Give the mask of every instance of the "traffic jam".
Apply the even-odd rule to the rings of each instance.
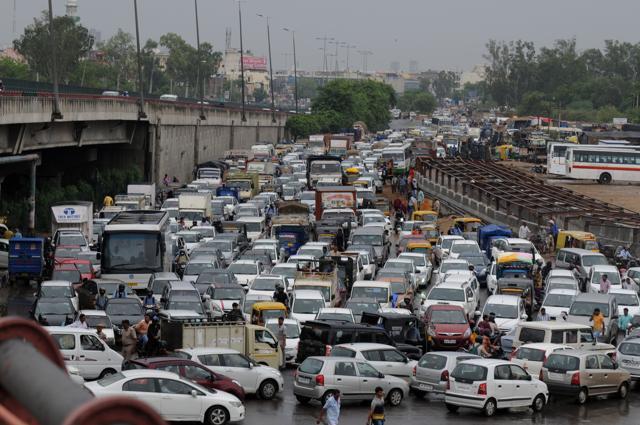
[[[161,184],[128,184],[127,193],[106,196],[102,206],[72,201],[52,207],[51,239],[14,236],[8,240],[8,280],[15,286],[30,280],[38,282],[30,317],[45,327],[60,350],[71,378],[96,397],[119,395],[136,398],[150,405],[167,421],[192,421],[218,425],[242,421],[256,423],[244,408],[253,399],[273,403],[292,398],[300,405],[324,406],[340,397],[345,415],[351,407],[348,401],[371,401],[381,389],[389,411],[405,402],[443,404],[449,412],[473,418],[478,410],[488,417],[512,407],[524,416],[543,411],[548,404],[590,404],[602,396],[626,398],[640,374],[640,339],[634,329],[640,326],[639,268],[630,267],[629,253],[621,263],[601,254],[594,234],[564,230],[549,222],[550,245],[541,250],[526,224],[515,230],[463,214],[444,216],[442,201],[423,193],[415,166],[418,152],[432,151],[434,158],[448,155],[440,130],[426,125],[403,131],[317,135],[303,141],[252,146],[250,150],[231,150],[218,160],[198,165],[188,185],[166,175]],[[469,130],[461,126],[453,129],[463,135]]]

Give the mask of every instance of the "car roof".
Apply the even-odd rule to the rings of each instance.
[[[614,296],[609,294],[593,293],[581,293],[576,296],[575,302],[582,301],[606,302],[609,302],[613,297]]]
[[[235,260],[232,264],[246,264],[257,265],[255,260],[241,259],[237,259],[239,260]]]
[[[590,326],[570,322],[550,321],[533,321],[531,322],[524,322],[518,325],[522,328],[524,327],[534,329],[570,329],[577,328],[586,329],[590,329]]]
[[[191,282],[177,280],[175,281],[171,281],[170,284],[170,289],[173,290],[197,290],[193,285]]]
[[[298,325],[300,324],[298,320],[293,318],[284,318],[284,323],[287,324],[294,324]],[[265,324],[278,323],[278,321],[279,319],[274,318],[270,318],[266,320]]]
[[[559,277],[563,277],[567,276],[574,277],[574,273],[570,270],[564,269],[551,269],[548,276],[549,277],[555,276]]]
[[[589,255],[604,256],[603,254],[588,250],[579,248],[562,248],[561,251],[569,252],[572,253],[580,255]]]
[[[180,351],[188,353],[192,355],[211,354],[225,354],[240,353],[236,350],[227,348],[207,347],[200,347],[196,348],[180,348],[175,351]]]
[[[41,287],[52,286],[69,286],[73,284],[69,281],[61,280],[50,280],[48,281],[44,281],[41,283]]]
[[[473,364],[481,366],[488,367],[500,365],[504,364],[508,365],[512,364],[512,363],[506,360],[498,359],[492,359],[479,358],[475,359],[471,359],[464,362],[468,364]]]
[[[575,295],[575,291],[570,289],[559,288],[555,288],[548,291],[546,295],[554,294],[563,295]]]
[[[460,305],[440,304],[433,304],[428,307],[428,309],[433,310],[457,310],[464,311],[463,307],[459,306]]]
[[[488,303],[494,304],[518,304],[521,299],[519,296],[513,295],[507,295],[500,294],[494,295],[489,296],[485,302],[485,308]]]
[[[78,311],[78,315],[83,314],[87,316],[103,316],[107,317],[107,315],[105,311],[103,310],[98,310],[84,309]]]
[[[614,271],[612,272],[619,273],[617,266],[609,265],[594,265],[590,267],[595,271],[598,270]]]
[[[441,283],[436,286],[433,287],[432,290],[438,288],[455,289],[464,290],[463,285],[461,285],[467,281],[466,279],[463,281],[446,281]]]
[[[468,265],[468,261],[464,259],[460,258],[447,258],[442,260],[441,265],[445,263],[467,263]]]
[[[301,289],[296,289],[293,291],[293,295],[294,293],[296,299],[313,299],[322,298],[324,301],[324,297],[322,294],[319,290]]]
[[[319,309],[318,314],[323,313],[339,313],[350,314],[352,313],[351,309],[347,308],[333,307],[324,307]]]
[[[178,280],[176,273],[172,272],[158,272],[154,273],[154,279],[173,278],[177,280]]]
[[[162,370],[152,369],[133,369],[129,370],[122,371],[122,373],[126,378],[139,377],[164,378],[179,379],[185,381],[185,380],[175,373]]]
[[[378,349],[395,349],[395,347],[384,344],[374,343],[347,343],[343,344],[339,344],[335,346],[337,347],[350,348],[357,351],[369,350]]]
[[[612,288],[609,290],[609,294],[620,294],[637,295],[637,293],[635,290],[629,289],[616,288]]]
[[[352,234],[352,236],[355,235],[383,235],[385,230],[379,227],[375,226],[373,227],[360,227],[355,230]]]
[[[463,356],[468,356],[474,358],[481,358],[477,355],[473,354],[463,351],[433,351],[423,354],[426,355],[433,355],[442,356],[450,358],[453,358]]]
[[[356,287],[387,287],[391,284],[389,282],[370,280],[359,280],[355,282],[354,282],[351,288]]]
[[[573,349],[569,346],[563,345],[564,344],[550,343],[527,343],[522,345],[521,344],[520,348],[526,348],[539,349],[549,351],[547,350],[566,349]]]

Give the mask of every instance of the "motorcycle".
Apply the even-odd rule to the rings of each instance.
[[[394,229],[397,236],[400,232],[402,228],[404,221],[404,216],[401,211],[399,214],[397,212],[395,218],[395,222]]]

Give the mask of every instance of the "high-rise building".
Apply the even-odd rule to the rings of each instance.
[[[400,63],[397,61],[393,61],[390,65],[390,70],[392,73],[396,73],[396,74],[400,72]]]
[[[418,61],[414,60],[411,60],[409,63],[409,72],[412,73],[417,73],[418,71]]]

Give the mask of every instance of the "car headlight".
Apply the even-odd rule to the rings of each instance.
[[[238,408],[242,407],[242,402],[238,401],[233,401],[229,403],[232,404],[230,405],[236,408]]]

